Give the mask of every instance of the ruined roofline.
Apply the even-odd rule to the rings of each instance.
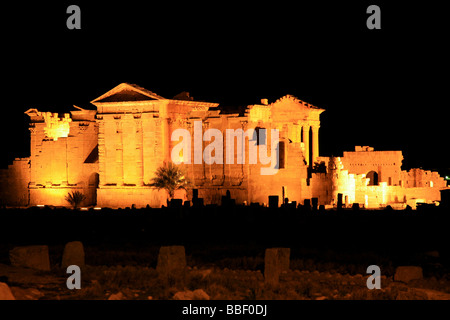
[[[97,110],[86,109],[73,105],[77,110],[71,110],[68,112],[60,113],[56,112],[44,111],[40,111],[35,108],[31,108],[23,113],[26,114],[30,117],[31,122],[45,122],[45,117],[50,116],[56,118],[64,118],[68,117],[75,121],[91,121],[95,119],[95,115],[97,114]]]
[[[287,100],[293,103],[299,104],[304,107],[308,109],[316,111],[320,114],[326,110],[299,99],[292,95],[288,94],[283,96],[271,103],[268,103],[268,99],[261,99],[261,103],[259,104],[251,104],[246,106],[244,112],[245,113],[249,113],[250,110],[254,107],[264,107],[268,109],[270,109],[277,104],[285,102]]]
[[[294,102],[298,103],[308,108],[317,110],[322,112],[326,110],[321,108],[320,108],[314,105],[304,101],[292,95],[288,94],[286,94],[278,99],[274,102],[268,105],[270,106],[283,101],[286,100],[290,100]]]
[[[216,107],[220,104],[215,103],[182,99],[167,99],[153,92],[135,84],[126,83],[122,83],[90,102],[97,107],[100,105],[115,104],[122,104],[124,105],[132,103],[143,104],[155,101],[169,101],[184,104],[200,104],[204,106],[208,106],[212,108]],[[288,100],[301,105],[309,109],[317,111],[321,113],[326,110],[299,99],[292,95],[288,94],[281,97],[275,101],[269,104],[268,103],[267,99],[262,99],[261,104],[251,104],[239,109],[243,110],[238,112],[244,114],[254,106],[267,106],[269,108],[278,103]],[[133,97],[129,100],[125,100],[127,99],[125,91],[131,91],[136,93],[141,96]],[[227,113],[225,108],[221,108],[222,114]],[[125,96],[121,100],[120,95],[121,91]],[[113,99],[113,95],[118,95],[118,99]]]
[[[96,105],[98,114],[126,114],[139,112],[143,112],[158,113],[157,109],[153,109],[152,111],[148,111],[140,110],[139,107],[141,108],[151,106],[154,108],[156,108],[162,104],[166,105],[170,103],[180,105],[185,105],[192,106],[195,110],[196,106],[200,110],[211,109],[215,108],[219,105],[218,103],[204,102],[195,101],[177,100],[165,99],[163,100],[134,101],[103,102]]]
[[[101,101],[120,93],[122,91],[126,90],[133,91],[145,97],[150,98],[145,100],[165,100],[165,98],[151,91],[134,84],[126,83],[121,83],[112,89],[108,91],[102,95],[91,101],[89,102],[94,105],[98,103],[102,104],[103,103],[110,103],[115,101]],[[136,100],[139,101],[141,100]]]
[[[215,108],[220,104],[216,103],[181,99],[167,99],[151,91],[134,84],[122,83],[90,102],[92,104],[98,108],[108,106],[122,106],[127,107],[131,106],[146,105],[156,103],[174,103],[184,105],[201,106],[199,107]],[[102,110],[102,113],[108,113],[107,110]],[[114,98],[115,94],[118,97]]]
[[[394,152],[398,152],[402,153],[402,150],[375,150],[374,147],[366,146],[355,146],[355,149],[350,151],[343,151],[343,153],[353,153],[357,152],[366,153],[385,153],[390,152],[390,153]]]

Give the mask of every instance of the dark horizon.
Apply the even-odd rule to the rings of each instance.
[[[8,96],[4,114],[8,126],[2,126],[1,133],[8,138],[1,159],[2,168],[15,158],[29,155],[28,117],[22,113],[32,107],[41,111],[68,112],[76,105],[85,108],[95,108],[89,102],[122,82],[134,83],[169,99],[183,91],[188,91],[194,99],[220,103],[221,107],[256,104],[266,97],[270,104],[287,93],[326,110],[321,116],[320,156],[341,156],[344,151],[353,151],[355,145],[367,145],[379,150],[402,150],[404,158],[402,169],[418,167],[440,171],[441,175],[449,169],[446,150],[442,143],[447,136],[445,111],[443,106],[445,89],[441,74],[447,66],[443,27],[435,9],[379,3],[382,13],[382,30],[366,29],[366,3],[351,4],[293,5],[264,6],[247,8],[229,6],[205,12],[194,6],[181,5],[173,8],[161,4],[144,7],[131,2],[128,6],[80,4],[82,15],[82,30],[68,30],[65,25],[67,2],[54,5],[8,5],[8,33],[4,38],[6,60],[14,67],[4,70],[5,92]],[[409,21],[416,16],[421,16],[421,22]]]

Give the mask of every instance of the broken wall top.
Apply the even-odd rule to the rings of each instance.
[[[320,114],[325,111],[325,110],[303,101],[291,95],[286,95],[270,104],[252,105],[248,106],[246,113],[249,117],[249,121],[253,121],[255,122],[260,121],[289,122],[309,122],[308,125],[320,125]]]

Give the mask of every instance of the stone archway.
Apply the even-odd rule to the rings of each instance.
[[[366,178],[369,178],[370,180],[368,184],[370,186],[375,186],[379,185],[378,177],[378,173],[375,171],[371,171],[366,174]]]

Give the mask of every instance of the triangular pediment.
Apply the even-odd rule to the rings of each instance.
[[[290,106],[294,108],[318,109],[320,109],[315,106],[299,99],[291,95],[285,95],[270,105],[273,106],[282,106],[280,105],[286,106]]]
[[[303,120],[319,120],[320,114],[325,110],[317,107],[311,104],[301,100],[291,95],[286,95],[269,105],[271,112],[271,117],[273,121],[286,121],[287,118],[293,121]]]
[[[126,83],[122,83],[91,102],[92,104],[99,103],[118,102],[137,101],[160,100],[164,98],[146,89],[133,84]]]

